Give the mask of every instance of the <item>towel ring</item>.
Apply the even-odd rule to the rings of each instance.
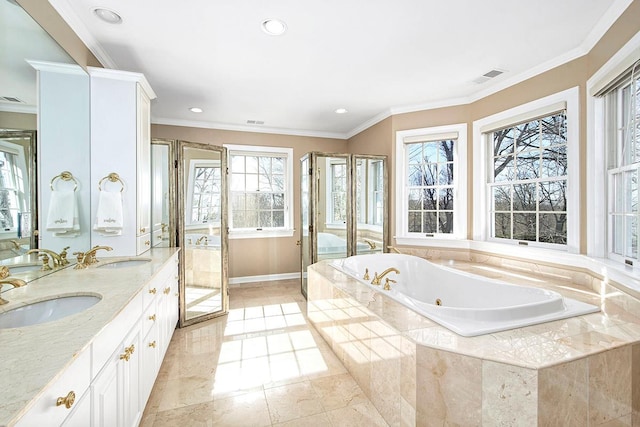
[[[124,191],[124,184],[117,173],[114,172],[104,177],[99,181],[99,186],[98,184],[99,191],[102,191],[102,185],[105,180],[107,180],[111,182],[120,182],[121,186],[120,192]]]
[[[50,185],[51,191],[55,191],[54,188],[53,183],[58,179],[60,179],[64,181],[73,181],[74,183],[74,187],[73,191],[76,191],[78,184],[77,180],[73,177],[72,173],[68,171],[64,171],[60,174],[51,179]]]

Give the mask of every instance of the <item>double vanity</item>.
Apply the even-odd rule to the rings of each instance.
[[[2,294],[8,303],[0,306],[0,357],[4,366],[0,399],[0,426],[62,425],[67,426],[133,426],[139,423],[178,319],[178,248],[153,248],[141,257],[107,257],[108,253],[98,252],[98,262],[76,270],[72,264]],[[9,316],[27,305],[29,309],[21,316]],[[12,276],[37,276],[37,270]],[[53,311],[54,318],[47,318],[46,310]],[[65,304],[65,300],[72,300],[73,304]]]

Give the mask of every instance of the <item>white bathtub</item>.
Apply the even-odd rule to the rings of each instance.
[[[401,254],[375,254],[355,256],[333,261],[331,265],[339,270],[462,336],[476,336],[600,311],[599,307],[564,297],[557,292],[526,286],[514,285],[438,265],[418,257]],[[391,284],[391,290],[387,291],[383,290],[384,278],[379,286],[370,284],[375,272],[379,273],[390,267],[398,268],[400,274],[391,272],[385,276],[398,282]],[[366,268],[369,272],[370,280],[363,280]]]

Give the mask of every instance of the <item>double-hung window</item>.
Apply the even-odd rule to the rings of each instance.
[[[24,153],[21,147],[15,148],[10,144],[0,144],[0,234],[4,234],[21,237],[28,234],[29,230],[21,229],[29,225],[29,221],[25,221],[25,215],[28,215],[29,207],[29,203],[26,186],[27,182],[25,159]]]
[[[640,232],[639,228],[638,181],[640,173],[640,60],[620,76],[603,92],[605,111],[605,128],[608,200],[608,247],[609,257],[636,261],[640,259],[638,243]]]
[[[220,202],[221,198],[221,168],[219,160],[192,160],[190,164],[190,171],[189,175],[190,181],[189,186],[190,190],[187,202],[191,208],[188,214],[188,225],[192,227],[198,227],[204,224],[214,226],[219,226],[221,210]]]
[[[293,235],[293,215],[291,207],[292,199],[292,162],[293,150],[288,148],[229,145],[225,145],[229,151],[230,199],[230,237],[252,237],[288,235]]]
[[[401,244],[426,244],[430,238],[466,238],[466,124],[448,126],[400,131],[396,133],[396,164],[398,175],[396,192],[398,196],[396,218],[396,240]]]
[[[474,157],[474,240],[489,241],[579,252],[579,202],[578,191],[579,165],[578,88],[572,88],[479,120],[473,123],[477,153]]]
[[[489,136],[490,144],[491,174],[488,185],[488,192],[491,196],[490,210],[491,226],[491,237],[497,239],[510,239],[519,241],[551,243],[565,245],[567,241],[567,209],[566,196],[568,171],[567,150],[566,112],[562,110],[531,120],[494,130]]]

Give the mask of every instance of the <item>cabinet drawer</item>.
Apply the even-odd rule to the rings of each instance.
[[[76,405],[80,403],[88,388],[90,383],[90,371],[91,353],[88,349],[79,354],[75,361],[67,368],[53,384],[47,387],[27,413],[18,421],[17,426],[56,425],[62,425],[66,418],[71,415]],[[66,397],[69,400],[63,401]],[[57,404],[60,398],[60,405]]]
[[[151,248],[151,233],[147,231],[147,233],[140,235],[136,237],[136,249],[137,255],[139,255],[147,251]]]
[[[158,323],[161,319],[157,303],[152,303],[147,309],[144,314],[141,321],[142,325],[142,335],[145,337],[152,328],[157,327]]]

